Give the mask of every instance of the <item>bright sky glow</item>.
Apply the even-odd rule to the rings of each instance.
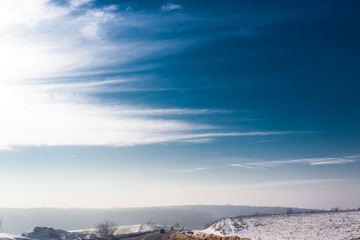
[[[0,154],[2,193],[8,197],[0,199],[0,207],[109,207],[196,204],[278,205],[316,208],[357,207],[360,200],[359,190],[360,142],[358,85],[359,35],[354,24],[358,19],[359,3],[351,0],[352,4],[333,2],[327,4],[306,2],[302,5],[295,3],[256,6],[252,3],[229,1],[224,5],[210,0],[207,6],[191,1],[151,1],[105,2],[93,0],[1,0],[0,8]],[[95,189],[101,189],[95,197],[84,206],[84,201]],[[111,199],[101,197],[111,194]]]

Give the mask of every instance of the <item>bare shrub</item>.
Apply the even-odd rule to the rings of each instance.
[[[339,212],[340,210],[340,208],[336,207],[332,208],[329,210],[332,212]]]
[[[151,219],[150,219],[145,223],[149,225],[154,225],[156,223]]]
[[[287,208],[287,209],[286,213],[289,214],[294,214],[294,209],[292,208]]]
[[[101,235],[113,235],[116,229],[116,224],[114,222],[110,222],[106,220],[102,222],[101,222],[96,225],[96,232]]]

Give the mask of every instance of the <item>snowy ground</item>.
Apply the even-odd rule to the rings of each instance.
[[[296,214],[289,214],[265,216],[246,217],[235,219],[222,219],[205,230],[201,230],[195,231],[195,233],[214,234],[224,236],[228,236],[235,235],[241,237],[247,237],[253,240],[286,240],[284,239],[303,240],[307,239],[316,240],[343,240],[360,239],[360,211],[351,211],[349,212],[344,212]]]
[[[23,237],[19,235],[4,233],[0,233],[0,239],[3,240],[29,240],[29,238]]]
[[[114,234],[115,236],[119,235],[123,235],[137,233],[143,233],[147,232],[158,231],[161,229],[170,230],[170,226],[167,226],[155,224],[139,224],[137,225],[131,225],[117,226],[115,231]],[[89,234],[92,233],[96,233],[96,229],[94,227],[93,229],[77,230],[70,231],[68,232],[75,233],[85,233]]]
[[[68,231],[46,227],[36,227],[31,230],[22,234],[21,236],[12,234],[4,233],[0,233],[0,240],[35,240],[33,239],[42,240],[60,240],[64,239],[69,240],[74,240],[83,239],[94,240],[98,239],[95,228],[91,229]],[[152,224],[153,225],[145,224],[140,225],[135,225],[119,226],[115,227],[116,229],[114,233],[115,236],[119,237],[130,234],[138,234],[150,232],[157,231],[161,229],[170,230],[169,226],[160,225]]]

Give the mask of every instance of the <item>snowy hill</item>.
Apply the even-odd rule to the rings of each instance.
[[[60,229],[56,229],[47,227],[36,227],[31,230],[22,234],[22,236],[27,238],[28,239],[50,240],[58,240],[65,239],[69,240],[76,239],[96,239],[96,235],[95,233],[75,232],[68,232]]]
[[[155,224],[149,225],[151,224],[142,224],[140,225],[131,225],[121,226],[117,227],[117,228],[114,234],[115,236],[120,235],[135,233],[140,233],[147,232],[158,231],[161,229],[170,230],[170,226],[167,226]]]
[[[3,240],[30,240],[29,238],[18,235],[5,233],[0,233],[0,239]]]
[[[256,240],[283,240],[287,239],[302,240],[308,239],[325,240],[343,240],[360,239],[360,211],[352,211],[348,212],[337,212],[317,213],[287,214],[263,216],[244,217],[231,219],[221,219],[205,230],[195,231],[196,233],[213,234],[223,236],[234,236],[245,237]]]
[[[96,228],[82,230],[66,231],[60,229],[56,229],[49,227],[36,227],[31,230],[24,233],[21,236],[12,234],[4,233],[0,233],[0,240],[54,240],[60,240],[64,239],[69,240],[76,240],[81,239],[96,240],[100,238],[96,233]],[[168,226],[153,224],[141,224],[135,225],[117,226],[113,235],[117,237],[121,237],[131,234],[139,234],[157,231],[161,229],[170,230],[170,227]],[[104,237],[100,239],[105,239]]]
[[[130,234],[143,233],[149,232],[158,231],[161,229],[170,230],[170,226],[161,225],[157,224],[138,224],[136,225],[131,225],[117,226],[115,227],[114,236],[118,236]],[[97,233],[95,228],[90,228],[92,229],[73,230],[68,232],[73,233],[80,233],[93,234]]]

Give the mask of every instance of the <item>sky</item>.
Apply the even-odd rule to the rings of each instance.
[[[322,208],[360,208],[360,103],[359,92],[360,60],[359,1],[239,1],[93,0],[1,0],[0,8],[0,207],[32,208],[37,207],[80,208],[98,208],[212,204]]]

